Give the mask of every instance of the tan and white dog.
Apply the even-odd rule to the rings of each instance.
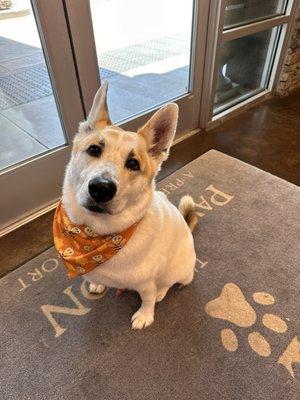
[[[187,285],[193,280],[196,258],[191,231],[196,223],[195,205],[191,197],[185,196],[180,200],[179,210],[171,203],[163,193],[155,190],[155,178],[163,161],[167,159],[169,149],[176,131],[178,115],[178,106],[173,103],[166,105],[156,112],[152,117],[137,133],[125,131],[111,123],[108,112],[106,100],[107,84],[104,84],[96,94],[92,108],[86,121],[80,124],[79,131],[75,138],[71,159],[67,167],[63,189],[62,203],[68,216],[73,223],[87,226],[100,235],[116,234],[138,222],[136,230],[126,245],[115,256],[85,275],[90,284],[90,292],[99,293],[107,287],[133,290],[138,292],[142,301],[141,307],[132,317],[132,329],[141,329],[153,323],[155,303],[162,300],[170,287],[176,283]]]

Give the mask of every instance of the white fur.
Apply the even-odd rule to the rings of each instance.
[[[189,284],[193,278],[196,259],[192,234],[183,217],[176,207],[170,203],[164,194],[156,191],[151,202],[132,237],[121,251],[101,266],[84,276],[93,284],[122,289],[128,289],[136,291],[140,294],[142,301],[142,306],[132,318],[132,329],[140,329],[148,326],[154,321],[154,306],[156,301],[161,301],[170,287],[177,283],[185,285]],[[91,228],[97,232],[96,221]]]
[[[91,160],[85,155],[84,150],[73,155],[67,170],[64,184],[62,202],[69,217],[74,223],[87,225],[96,233],[102,235],[120,232],[136,222],[140,221],[133,235],[124,247],[112,258],[84,276],[91,282],[91,291],[95,292],[104,291],[104,286],[137,291],[141,297],[142,305],[132,318],[132,329],[141,329],[150,325],[154,319],[155,302],[162,300],[170,287],[177,283],[188,285],[193,280],[196,258],[192,234],[184,218],[177,208],[171,203],[164,194],[155,190],[154,178],[147,181],[141,174],[124,170],[124,159],[133,145],[130,134],[122,143],[122,138],[115,139],[104,131],[103,136],[109,142],[102,158],[98,160]],[[152,118],[143,128],[142,134],[148,139],[148,151],[145,147],[145,158],[150,157],[155,166],[155,174],[159,170],[161,162],[165,159],[176,129],[178,110],[176,104],[169,104],[159,111]],[[108,165],[112,168],[110,174],[118,183],[118,192],[110,207],[111,213],[105,214],[96,214],[88,212],[84,207],[83,203],[88,196],[87,189],[87,180],[104,170]],[[160,129],[156,130],[162,134],[154,149],[152,135],[157,125]],[[93,129],[95,123],[88,120],[89,129]],[[137,140],[144,145],[144,139],[136,136]],[[131,176],[130,185],[128,184],[129,174],[137,174]],[[101,123],[101,130],[105,121],[102,116]],[[108,114],[102,110],[100,116]],[[97,137],[97,130],[91,138]],[[91,114],[95,118],[95,114],[92,109]],[[100,100],[105,103],[100,94]],[[84,137],[84,132],[79,134]],[[152,152],[149,157],[148,152]]]

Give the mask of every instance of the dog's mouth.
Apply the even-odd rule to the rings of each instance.
[[[88,203],[83,205],[83,206],[89,213],[94,214],[104,214],[113,215],[116,213],[108,206],[110,205],[102,204],[90,204]]]
[[[86,205],[84,206],[89,212],[94,213],[100,214],[107,213],[108,213],[107,210],[105,210],[102,206],[96,205]]]
[[[98,203],[94,201],[91,201],[91,199],[87,199],[85,202],[81,203],[81,206],[90,214],[98,214],[115,215],[118,211],[111,203],[111,202],[102,203]]]

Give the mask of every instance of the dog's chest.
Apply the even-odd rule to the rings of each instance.
[[[125,248],[121,249],[117,254],[105,263],[92,271],[85,275],[92,283],[103,284],[109,287],[114,287],[122,289],[134,289],[143,281],[148,279],[151,274],[148,267],[151,265],[151,261],[148,256],[149,263],[145,263],[145,259],[148,255],[147,251],[141,247],[137,249],[132,243],[128,243]]]
[[[94,283],[122,289],[131,289],[135,290],[150,280],[155,280],[162,272],[170,261],[177,250],[179,238],[185,235],[187,227],[182,217],[177,209],[173,206],[163,197],[158,194],[157,199],[138,226],[134,234],[125,246],[112,258],[97,268],[86,275],[87,279]]]
[[[155,277],[159,271],[167,262],[168,255],[172,254],[172,251],[168,251],[173,240],[165,229],[164,232],[155,232],[155,226],[149,226],[145,229],[139,227],[133,236],[125,246],[113,257],[108,261],[86,275],[88,280],[94,283],[103,284],[107,286],[120,288],[135,289],[142,284],[150,279]]]

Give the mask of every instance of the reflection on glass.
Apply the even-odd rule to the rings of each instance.
[[[227,42],[224,42],[221,46],[220,62],[218,68],[217,86],[215,96],[215,104],[214,115],[262,91],[267,87],[269,79],[271,67],[274,56],[278,36],[279,28],[273,28],[273,29],[261,32]]]
[[[193,0],[90,0],[94,32],[101,79],[110,81],[108,99],[111,116],[114,122],[126,119],[186,93],[189,85],[189,75],[190,53],[193,7]]]
[[[285,0],[229,0],[227,2],[225,18],[224,27],[226,29],[241,25],[247,24],[256,21],[261,20],[280,15],[284,13],[287,1]]]
[[[11,6],[0,11],[0,170],[64,144],[65,140],[52,90],[48,72],[31,6],[30,0],[11,1]]]

